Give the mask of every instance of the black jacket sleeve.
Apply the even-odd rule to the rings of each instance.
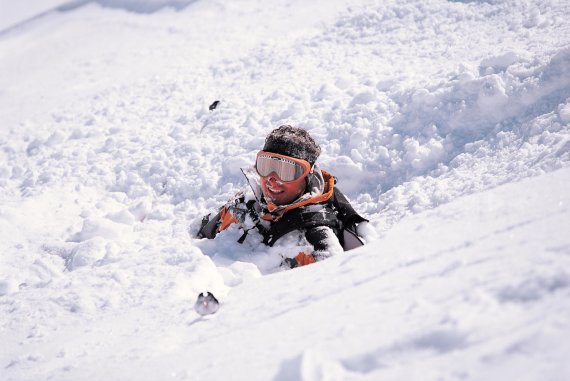
[[[220,216],[221,218],[221,212],[219,212],[212,218],[210,218],[211,213],[207,215],[202,219],[202,223],[197,235],[198,238],[205,238],[212,239],[217,235],[217,231],[221,221]]]
[[[317,261],[324,259],[343,252],[343,248],[332,228],[325,226],[317,226],[309,229],[305,232],[305,236],[308,242],[313,246],[314,250],[312,254]]]

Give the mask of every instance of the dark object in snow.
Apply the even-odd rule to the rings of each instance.
[[[216,108],[220,102],[219,100],[215,100],[209,107],[210,112],[211,111],[215,109],[216,109]]]
[[[194,307],[197,313],[203,316],[216,313],[219,308],[219,302],[211,292],[203,292],[198,295],[198,297]]]
[[[294,258],[284,258],[280,266],[286,269],[291,269],[295,268],[299,266],[297,262]]]
[[[313,139],[306,130],[288,125],[283,125],[274,130],[267,136],[263,150],[269,152],[293,157],[305,160],[313,166],[321,152],[321,148]]]

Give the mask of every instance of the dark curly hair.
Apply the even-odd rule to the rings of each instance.
[[[320,147],[309,134],[306,130],[288,125],[283,125],[273,130],[266,138],[263,150],[269,152],[285,155],[308,161],[313,166],[321,152]]]

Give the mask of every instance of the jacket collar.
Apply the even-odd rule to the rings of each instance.
[[[319,168],[318,164],[314,165],[313,173],[309,175],[309,182],[306,192],[290,204],[284,205],[276,205],[270,202],[266,202],[261,191],[260,180],[259,176],[253,167],[242,169],[242,171],[252,189],[255,196],[262,209],[261,218],[270,221],[277,221],[288,211],[304,206],[323,202],[329,200],[333,195],[335,179],[331,174]]]

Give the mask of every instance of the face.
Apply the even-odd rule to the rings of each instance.
[[[273,173],[268,174],[270,175],[260,177],[260,182],[262,191],[265,198],[277,205],[282,205],[289,204],[300,196],[305,190],[306,184],[305,180],[306,176],[289,182],[283,182]]]

